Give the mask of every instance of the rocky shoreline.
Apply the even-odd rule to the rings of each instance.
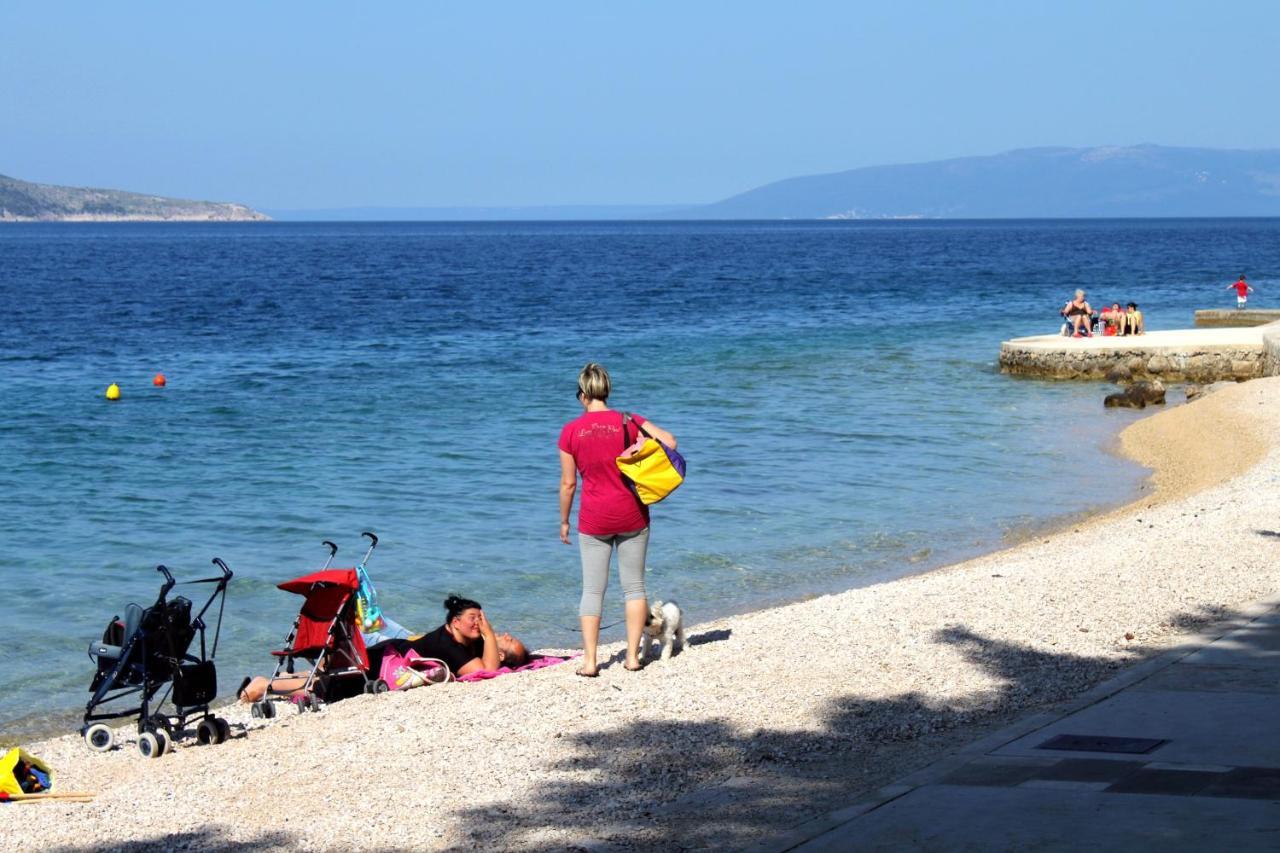
[[[1167,382],[1211,383],[1217,381],[1250,379],[1263,375],[1266,366],[1261,349],[1238,349],[1226,351],[1193,351],[1177,355],[1154,354],[1132,349],[1101,352],[1066,350],[1060,352],[1002,351],[1000,360],[1002,371],[1011,374],[1056,379],[1108,380],[1114,382],[1157,379]]]
[[[696,603],[685,602],[693,622],[688,650],[636,673],[624,672],[616,645],[599,679],[577,678],[570,664],[475,684],[445,685],[339,702],[318,714],[292,715],[264,723],[237,709],[230,742],[211,748],[187,740],[161,759],[143,761],[129,743],[106,754],[92,754],[74,734],[27,746],[53,766],[64,789],[97,791],[94,803],[0,807],[0,829],[13,846],[63,851],[264,845],[292,849],[547,849],[747,847],[918,767],[1022,713],[1077,695],[1118,669],[1168,649],[1187,633],[1280,590],[1274,540],[1258,532],[1273,529],[1280,499],[1269,486],[1280,471],[1280,377],[1230,385],[1131,425],[1120,437],[1126,452],[1155,470],[1152,490],[1129,506],[1001,551],[930,573],[707,623],[698,624]]]

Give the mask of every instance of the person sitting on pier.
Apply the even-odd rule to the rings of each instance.
[[[1125,311],[1117,301],[1108,306],[1104,306],[1100,314],[1100,319],[1104,325],[1103,334],[1109,336],[1123,333],[1125,316]]]
[[[1085,299],[1085,291],[1081,289],[1076,289],[1074,298],[1066,304],[1060,313],[1071,325],[1074,337],[1091,337],[1092,318],[1093,312],[1091,307]]]
[[[1133,302],[1128,302],[1121,329],[1121,334],[1128,335],[1141,335],[1145,333],[1145,328],[1143,314],[1138,308],[1137,304]]]

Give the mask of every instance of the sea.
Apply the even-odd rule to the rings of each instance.
[[[1146,471],[1113,455],[1116,432],[1140,414],[1102,408],[1103,384],[1040,381],[1001,375],[996,360],[1002,339],[1058,331],[1058,309],[1081,287],[1093,304],[1138,301],[1151,329],[1189,327],[1194,309],[1235,305],[1227,285],[1245,271],[1265,307],[1280,279],[1280,220],[806,222],[10,224],[0,226],[0,601],[0,737],[10,741],[78,728],[94,666],[85,651],[129,602],[154,602],[165,564],[181,583],[216,576],[215,556],[233,569],[216,651],[221,694],[232,694],[242,675],[269,671],[302,601],[276,585],[325,565],[327,539],[340,546],[334,566],[353,566],[365,556],[364,530],[380,538],[366,565],[388,616],[422,631],[442,623],[442,599],[452,591],[480,600],[493,623],[537,648],[574,647],[580,582],[579,551],[558,541],[558,432],[579,413],[575,376],[586,361],[605,363],[614,380],[613,406],[640,413],[675,434],[689,465],[686,485],[653,510],[648,582],[651,597],[679,600],[692,623],[930,570],[1136,497]],[[616,576],[607,597],[605,624],[622,619]],[[182,583],[174,590],[203,606],[212,586]],[[205,615],[211,652],[218,605]]]

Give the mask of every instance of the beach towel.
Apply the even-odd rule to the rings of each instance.
[[[456,678],[460,682],[474,682],[486,680],[509,674],[532,671],[563,663],[577,656],[563,657],[532,655],[528,663],[517,668],[503,667],[493,671],[481,670]]]
[[[403,654],[393,649],[388,649],[383,656],[380,667],[379,676],[391,690],[403,690],[449,680],[450,674],[445,664],[439,660],[422,656],[410,648]]]

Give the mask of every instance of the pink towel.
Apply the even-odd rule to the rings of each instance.
[[[563,658],[550,656],[531,656],[529,662],[517,668],[501,667],[494,671],[481,670],[456,678],[460,682],[472,682],[486,680],[509,674],[532,671],[563,663],[571,659],[567,657]]]

